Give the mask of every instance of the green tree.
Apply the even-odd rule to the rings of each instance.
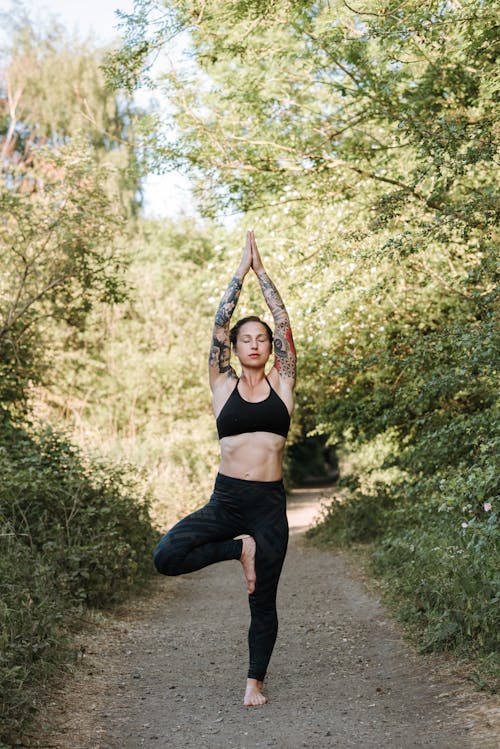
[[[39,149],[33,155],[30,173],[34,190],[12,190],[5,177],[0,192],[0,212],[3,218],[0,227],[0,362],[2,403],[17,405],[26,397],[28,384],[40,382],[55,350],[69,338],[71,329],[81,327],[96,300],[115,302],[123,298],[124,286],[121,276],[123,260],[116,251],[116,235],[121,221],[108,196],[106,168],[97,166],[81,141],[75,140],[71,145],[57,149]],[[54,322],[58,322],[64,334],[56,336]]]
[[[123,240],[124,218],[136,214],[140,201],[138,164],[132,142],[135,113],[130,98],[106,87],[100,65],[104,52],[71,38],[53,18],[37,24],[21,8],[7,18],[4,32],[10,31],[10,45],[3,54],[0,71],[0,144],[2,163],[0,178],[0,346],[1,400],[5,408],[15,408],[25,402],[28,384],[36,384],[48,378],[48,365],[53,363],[58,350],[71,345],[75,329],[81,329],[96,300],[112,303],[124,298],[123,268],[126,255],[118,249]]]
[[[8,40],[0,65],[0,144],[3,169],[11,169],[9,180],[12,187],[28,181],[28,191],[31,178],[29,172],[35,151],[41,146],[59,147],[67,144],[75,136],[85,140],[97,163],[105,162],[114,168],[109,172],[110,190],[115,201],[118,197],[124,211],[130,215],[136,215],[141,202],[140,170],[133,142],[137,109],[130,96],[107,86],[101,66],[107,50],[87,41],[71,37],[55,17],[41,17],[20,7],[2,15],[3,31]]]

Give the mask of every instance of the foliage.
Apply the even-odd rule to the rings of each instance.
[[[142,0],[129,18],[125,45],[109,62],[108,71],[130,87],[145,77],[167,96],[175,119],[175,133],[158,119],[144,135],[151,164],[184,167],[198,183],[198,196],[206,214],[238,210],[250,214],[265,254],[270,254],[291,310],[300,359],[298,414],[303,434],[323,435],[331,446],[343,442],[365,452],[382,440],[389,444],[369,471],[362,466],[351,486],[352,497],[331,509],[326,533],[336,524],[344,539],[376,538],[380,571],[387,576],[407,576],[399,588],[411,608],[413,575],[401,564],[407,550],[418,540],[422,549],[417,568],[426,569],[418,590],[427,612],[420,619],[428,641],[436,647],[464,644],[490,652],[494,622],[489,615],[498,531],[495,424],[498,420],[498,272],[497,253],[498,189],[491,166],[498,154],[495,18],[492,3],[470,0],[460,3],[429,2],[381,3],[368,1],[359,10],[343,2],[211,2]],[[179,33],[187,40],[189,58],[166,66],[156,54]],[[472,551],[460,534],[475,531]],[[463,550],[459,564],[448,548]],[[449,613],[466,609],[462,618]],[[470,564],[470,583],[463,583]]]
[[[157,83],[174,105],[178,137],[158,141],[157,159],[191,167],[200,178],[204,199],[253,211],[266,200],[282,198],[305,203],[305,207],[357,197],[356,203],[367,206],[382,198],[378,218],[385,222],[408,202],[417,217],[421,210],[442,211],[449,221],[467,214],[481,200],[493,208],[492,195],[474,167],[492,155],[491,131],[494,126],[494,15],[489,4],[470,0],[458,7],[443,2],[405,3],[404,9],[392,2],[381,13],[377,2],[369,2],[357,13],[341,2],[327,2],[202,3],[177,0],[159,4],[156,0],[141,0],[129,18],[127,42],[111,61],[110,70],[117,78],[138,79],[148,61],[147,54],[169,44],[176,33],[187,32],[197,67],[180,64],[157,72]],[[478,182],[475,194],[468,194],[469,205],[463,205],[462,178],[472,177]],[[292,206],[294,212],[304,213],[304,206]]]
[[[0,140],[2,163],[0,183],[0,401],[4,410],[16,411],[24,406],[29,384],[43,381],[54,349],[70,346],[75,330],[81,328],[96,301],[115,302],[124,298],[123,269],[125,255],[117,249],[123,242],[123,219],[136,213],[139,199],[139,169],[132,143],[135,112],[129,97],[106,86],[99,64],[105,52],[71,38],[53,18],[37,19],[20,7],[4,18],[4,32],[11,32],[0,66]]]
[[[158,536],[151,526],[148,501],[140,479],[133,479],[128,468],[82,454],[66,437],[47,427],[32,427],[29,401],[36,387],[58,379],[56,362],[62,354],[75,356],[79,341],[97,306],[101,310],[126,299],[124,237],[123,222],[137,207],[138,167],[131,145],[132,111],[129,100],[105,88],[99,65],[102,53],[67,38],[58,25],[35,24],[17,9],[7,21],[16,27],[11,47],[2,58],[0,94],[0,141],[2,156],[0,179],[0,474],[0,677],[1,711],[0,742],[19,743],[19,734],[43,700],[52,676],[73,656],[71,634],[86,607],[109,605],[146,578],[151,568],[149,553]]]
[[[123,298],[124,285],[121,279],[123,260],[116,251],[115,239],[121,223],[106,193],[105,184],[107,170],[95,166],[91,153],[85,151],[82,143],[76,139],[71,144],[55,150],[42,149],[33,153],[30,174],[33,190],[12,190],[5,175],[0,192],[0,265],[1,269],[0,296],[0,334],[1,400],[6,407],[20,401],[25,395],[28,381],[41,381],[54,331],[53,321],[65,324],[69,335],[72,328],[82,327],[95,301],[115,302]]]
[[[420,627],[422,648],[426,650],[461,648],[474,654],[485,653],[498,654],[500,617],[498,613],[499,591],[499,549],[495,534],[497,518],[495,513],[479,513],[473,528],[463,530],[455,518],[445,515],[435,518],[437,507],[430,504],[420,509],[418,521],[413,527],[388,532],[373,555],[374,569],[385,577],[388,594],[400,604],[400,618]]]
[[[114,466],[102,460],[87,458],[63,436],[48,429],[28,430],[5,425],[0,434],[0,467],[2,478],[0,489],[0,585],[1,648],[0,675],[3,724],[0,740],[7,741],[17,734],[38,704],[48,678],[56,673],[59,664],[71,657],[70,627],[77,622],[84,606],[106,606],[119,599],[134,586],[145,580],[152,569],[148,550],[153,547],[157,534],[152,530],[149,518],[149,505],[138,481],[133,479],[124,467]]]
[[[25,186],[29,193],[33,188],[33,177],[30,172],[34,153],[42,146],[56,149],[68,143],[76,136],[83,140],[96,163],[108,165],[108,192],[119,205],[122,213],[136,216],[140,201],[140,167],[133,144],[135,121],[140,111],[129,96],[106,85],[101,65],[107,50],[96,46],[91,40],[83,41],[70,35],[53,15],[15,5],[10,12],[1,14],[2,30],[9,39],[3,51],[0,68],[0,133],[2,164],[5,178],[10,188]]]

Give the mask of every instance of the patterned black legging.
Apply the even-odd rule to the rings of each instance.
[[[166,575],[177,575],[195,571],[216,562],[241,558],[242,541],[233,537],[242,534],[251,534],[256,542],[256,584],[254,592],[249,597],[251,620],[248,637],[250,659],[248,677],[263,681],[277,636],[278,622],[276,607],[276,593],[288,542],[288,526],[286,514],[286,498],[282,481],[261,482],[238,479],[218,474],[210,501],[200,509],[180,521],[162,538],[154,552],[154,563],[159,572]]]

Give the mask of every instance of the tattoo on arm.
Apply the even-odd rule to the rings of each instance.
[[[288,320],[285,324],[276,325],[274,336],[275,366],[281,376],[295,380],[296,376],[296,353],[292,333]]]
[[[273,316],[275,323],[277,324],[283,320],[288,319],[288,315],[285,306],[277,289],[265,271],[258,273],[259,282],[266,302]]]
[[[291,329],[289,317],[284,304],[278,291],[273,283],[265,272],[260,272],[258,276],[262,292],[275,321],[274,341],[275,359],[275,366],[281,376],[295,380],[296,374],[296,352]]]
[[[215,316],[215,326],[222,328],[228,326],[233,312],[236,306],[242,286],[242,281],[238,276],[234,276],[222,298]]]
[[[222,298],[216,313],[212,343],[209,354],[209,367],[217,369],[219,374],[226,374],[231,378],[233,375],[233,370],[230,364],[230,357],[229,324],[238,300],[242,286],[242,280],[237,275],[234,276]]]

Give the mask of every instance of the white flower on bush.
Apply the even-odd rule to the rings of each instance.
[[[490,512],[492,508],[492,504],[489,502],[485,502],[483,505],[485,512]]]

